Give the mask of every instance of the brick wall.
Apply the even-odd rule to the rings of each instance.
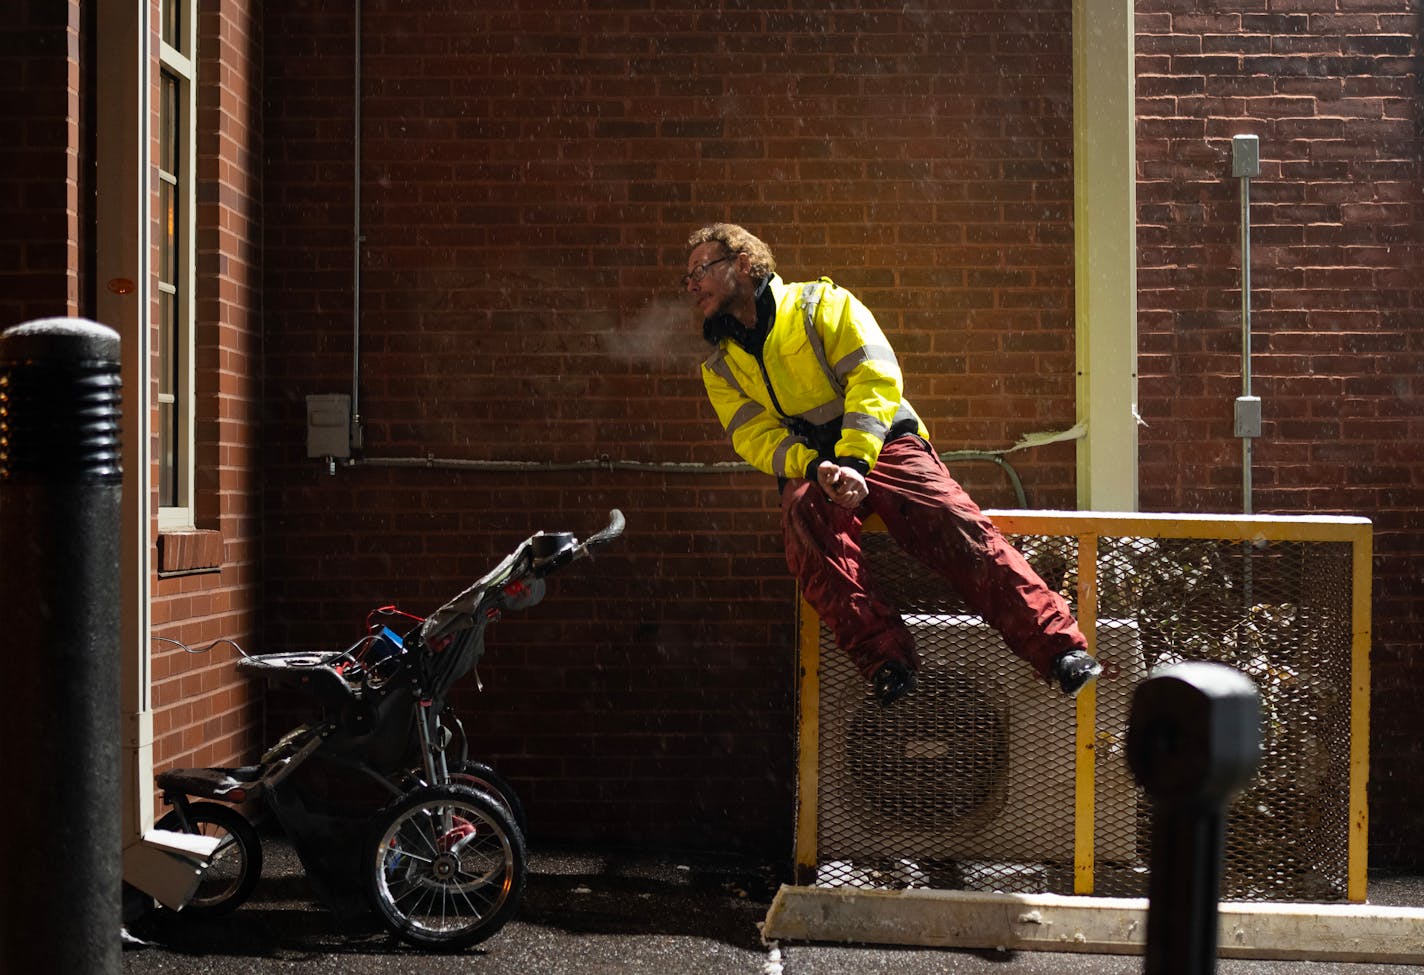
[[[260,651],[260,461],[262,450],[260,389],[261,309],[260,283],[261,33],[257,4],[242,0],[203,5],[199,31],[195,452],[195,532],[160,536],[159,551],[184,557],[178,564],[207,566],[208,570],[157,578],[153,589],[152,616],[154,631],[152,689],[156,767],[208,765],[250,761],[265,742],[259,690],[234,672],[235,651],[227,644],[194,656],[166,641],[172,639],[196,648],[221,638],[234,640],[250,652]]]
[[[737,219],[768,237],[788,278],[828,272],[867,300],[900,350],[914,398],[943,448],[1002,448],[1024,433],[1073,423],[1070,10],[990,3],[970,11],[640,9],[598,4],[523,3],[485,13],[437,2],[363,5],[361,403],[368,455],[560,463],[596,458],[701,464],[730,458],[696,383],[697,330],[674,290],[686,231],[706,219]],[[628,512],[629,535],[597,562],[556,579],[547,603],[492,630],[483,696],[459,700],[478,745],[526,792],[535,835],[784,850],[791,831],[793,620],[770,488],[758,476],[575,470],[533,472],[342,468],[333,477],[302,456],[303,397],[351,389],[353,27],[347,12],[299,1],[267,11],[264,308],[267,643],[273,648],[349,643],[366,609],[390,600],[426,612],[537,528],[593,529],[613,504]],[[1377,863],[1416,863],[1420,814],[1408,792],[1424,761],[1405,703],[1419,680],[1420,345],[1407,328],[1419,315],[1420,186],[1415,21],[1406,1],[1218,13],[1157,0],[1138,11],[1142,505],[1146,510],[1240,511],[1239,441],[1231,436],[1231,404],[1238,392],[1237,183],[1230,176],[1230,136],[1249,131],[1262,137],[1263,176],[1254,181],[1255,391],[1267,404],[1255,469],[1257,511],[1365,513],[1377,526],[1372,843]],[[1071,445],[1012,455],[1036,507],[1073,505]],[[957,467],[986,504],[1012,503],[1001,474],[987,464]]]
[[[1231,135],[1250,132],[1260,137],[1262,172],[1252,183],[1253,392],[1264,401],[1265,428],[1254,449],[1255,509],[1262,512],[1356,514],[1373,519],[1375,536],[1371,849],[1376,863],[1420,866],[1424,811],[1413,792],[1424,769],[1415,700],[1424,681],[1420,580],[1424,577],[1424,451],[1424,345],[1419,340],[1424,301],[1419,275],[1424,224],[1417,5],[1404,0],[1253,5],[1241,11],[1203,11],[1197,3],[1149,0],[1138,8],[1138,114],[1140,293],[1142,500],[1147,510],[1241,511],[1241,450],[1232,432],[1233,399],[1240,394],[1239,185],[1231,175]]]
[[[254,647],[257,630],[259,501],[256,464],[260,451],[258,269],[259,255],[260,53],[253,16],[245,0],[228,0],[205,9],[200,48],[200,182],[197,401],[198,528],[204,531],[156,538],[155,569],[190,545],[218,556],[197,559],[217,571],[154,578],[152,612],[155,637],[152,665],[156,764],[221,764],[248,759],[262,740],[261,709],[253,690],[233,672],[231,651],[224,646],[205,656],[190,656],[166,640],[199,646],[223,636]],[[31,2],[10,11],[0,24],[0,123],[6,133],[0,163],[0,328],[37,317],[93,314],[93,281],[85,278],[93,257],[94,93],[101,82],[95,64],[97,17],[94,4]]]
[[[677,287],[687,234],[704,220],[736,219],[768,238],[789,281],[827,273],[865,299],[897,345],[912,396],[943,448],[1004,448],[1024,433],[1073,425],[1070,6],[988,3],[957,12],[819,3],[772,11],[527,2],[479,10],[452,3],[363,4],[361,406],[368,455],[552,462],[590,458],[700,464],[734,459],[704,401],[696,368],[705,351]],[[628,514],[628,535],[601,558],[556,578],[547,602],[491,631],[483,694],[458,701],[481,750],[524,791],[535,836],[789,851],[793,768],[794,612],[770,482],[761,476],[614,471],[482,472],[354,467],[330,475],[303,455],[304,396],[349,391],[352,371],[353,29],[348,10],[298,0],[266,10],[264,315],[267,644],[274,648],[351,642],[366,610],[388,600],[427,612],[537,528],[592,531],[614,505]],[[1072,445],[1013,455],[1035,505],[1072,505]],[[988,465],[965,464],[965,480],[992,504],[1010,500],[1003,475]]]
[[[7,134],[0,149],[0,290],[0,328],[43,317],[79,314],[80,180],[80,106],[79,61],[80,4],[75,0],[61,3],[22,2],[0,21],[0,129]]]

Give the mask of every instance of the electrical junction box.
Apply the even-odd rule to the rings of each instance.
[[[306,396],[307,412],[307,458],[345,459],[351,457],[351,424],[350,409],[351,397],[346,394],[315,394]]]
[[[1255,135],[1237,135],[1232,138],[1232,175],[1236,177],[1255,177],[1260,175],[1259,137]]]
[[[1262,404],[1260,398],[1255,396],[1240,396],[1235,401],[1235,437],[1256,438],[1261,437],[1262,427]]]

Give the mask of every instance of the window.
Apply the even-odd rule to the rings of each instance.
[[[157,291],[159,336],[157,345],[159,529],[177,529],[193,527],[195,243],[196,57],[195,0],[161,0],[162,35],[159,78],[158,187],[161,223],[157,243]]]

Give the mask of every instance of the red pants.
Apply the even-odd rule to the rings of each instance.
[[[914,669],[918,662],[913,640],[898,611],[870,588],[862,561],[860,537],[864,519],[873,513],[880,516],[894,540],[908,553],[946,578],[969,606],[1002,634],[1008,647],[1045,677],[1055,656],[1072,649],[1086,649],[1086,643],[1064,598],[1049,588],[953,478],[933,450],[918,437],[904,436],[887,443],[867,478],[868,498],[853,512],[831,502],[816,483],[802,479],[789,480],[782,493],[783,528],[788,565],[802,587],[802,594],[867,679],[886,661],[900,661]]]

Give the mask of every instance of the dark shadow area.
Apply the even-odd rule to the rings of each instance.
[[[757,952],[763,948],[758,928],[781,881],[770,867],[676,856],[657,861],[620,855],[571,854],[574,865],[594,868],[565,873],[532,872],[520,921],[576,935],[640,935],[683,936],[715,940],[731,947]]]
[[[759,927],[782,878],[771,867],[704,856],[653,856],[564,850],[533,851],[523,905],[513,921],[489,940],[453,957],[472,960],[529,940],[568,942],[604,937],[716,943],[739,952],[762,953]],[[144,962],[174,956],[208,958],[207,971],[250,972],[253,959],[289,960],[334,955],[354,962],[363,955],[423,955],[400,941],[371,914],[342,918],[325,909],[291,849],[281,838],[264,837],[265,873],[249,901],[225,918],[198,918],[158,908],[128,923],[124,970],[133,973],[161,970]]]
[[[267,867],[251,899],[228,917],[205,920],[157,910],[129,924],[129,933],[146,944],[129,943],[123,955],[123,975],[201,972],[205,975],[274,975],[302,964],[304,970],[359,975],[415,970],[432,975],[528,975],[636,975],[694,971],[698,975],[753,975],[778,962],[789,975],[847,975],[892,970],[910,975],[1124,975],[1141,972],[1141,958],[1036,952],[802,943],[764,944],[759,930],[779,885],[789,879],[779,869],[731,857],[622,850],[540,849],[532,852],[525,899],[517,917],[490,939],[458,954],[429,954],[401,943],[371,915],[343,921],[322,906],[294,854],[282,839],[265,836]],[[1410,970],[1406,966],[1222,960],[1217,968],[1224,975],[1297,975],[1316,970],[1352,975]],[[1423,901],[1419,877],[1371,876],[1371,903],[1419,904]]]

